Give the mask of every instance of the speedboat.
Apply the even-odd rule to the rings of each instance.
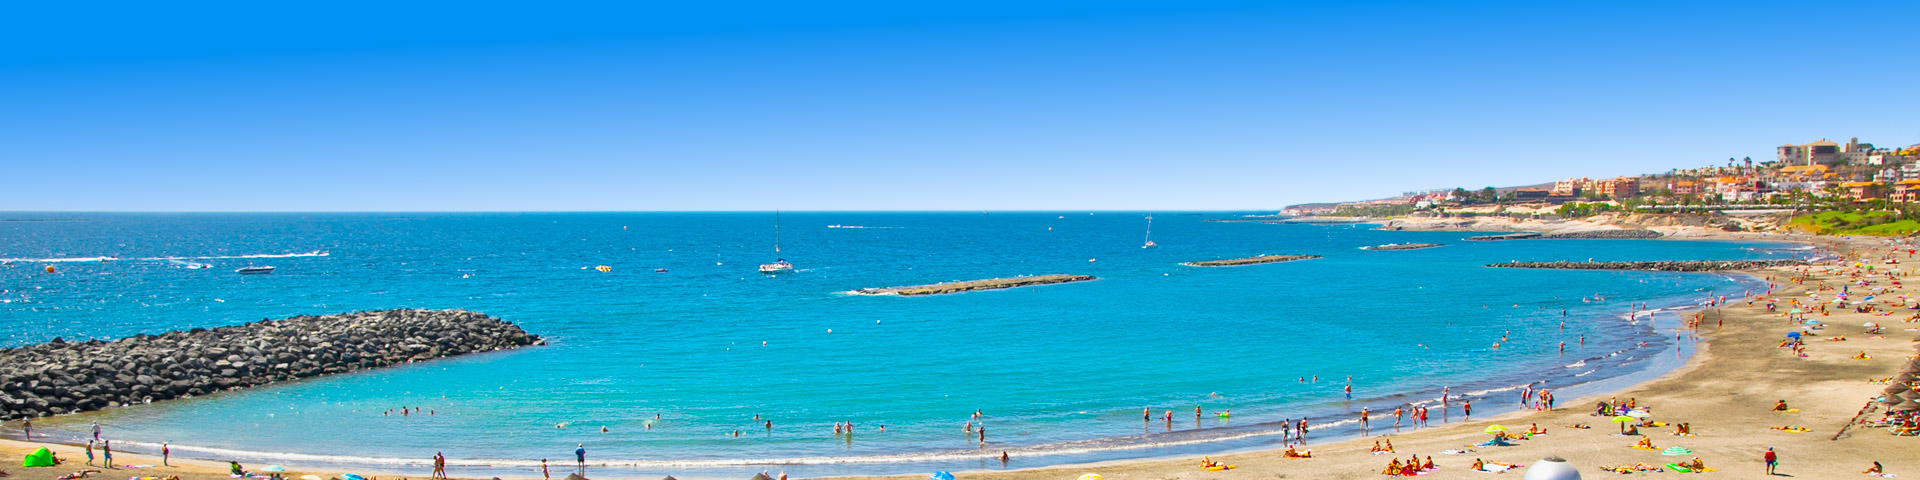
[[[271,266],[249,266],[243,268],[237,269],[235,273],[246,275],[265,274],[269,274],[274,271],[275,267]]]

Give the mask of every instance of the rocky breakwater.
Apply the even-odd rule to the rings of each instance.
[[[1096,280],[1096,277],[1084,275],[1052,274],[1042,275],[950,282],[924,285],[860,289],[848,293],[856,295],[886,295],[909,296],[935,295],[1014,288]]]
[[[0,419],[17,419],[89,411],[211,393],[295,379],[336,374],[445,357],[508,349],[544,343],[542,339],[508,322],[479,313],[461,310],[385,310],[321,316],[304,316],[224,327],[135,336],[114,340],[66,341],[58,338],[43,344],[0,350]]]
[[[1403,244],[1390,244],[1371,246],[1359,247],[1364,250],[1379,251],[1413,250],[1439,247],[1444,245],[1433,243],[1407,243]]]
[[[1323,258],[1318,255],[1257,255],[1257,256],[1234,259],[1185,262],[1180,265],[1198,267],[1220,267],[1253,265]]]
[[[1546,262],[1516,262],[1486,265],[1486,267],[1499,268],[1566,269],[1571,270],[1635,270],[1689,272],[1698,272],[1758,269],[1791,266],[1803,266],[1809,263],[1804,260],[1694,260],[1690,261],[1631,261],[1609,262],[1574,262],[1568,261]]]

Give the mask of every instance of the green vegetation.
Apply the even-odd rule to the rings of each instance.
[[[1914,212],[1897,211],[1856,210],[1858,211],[1829,211],[1795,217],[1790,220],[1790,225],[1797,229],[1818,234],[1891,236],[1910,235],[1920,231],[1920,219],[1916,219]]]
[[[1405,215],[1413,213],[1418,210],[1413,205],[1399,204],[1344,204],[1337,207],[1334,212],[1326,214],[1324,216],[1347,217],[1388,217]]]
[[[1614,210],[1618,208],[1611,204],[1605,203],[1576,203],[1565,203],[1555,211],[1558,215],[1564,218],[1583,218]]]

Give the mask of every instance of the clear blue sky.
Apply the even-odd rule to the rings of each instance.
[[[204,2],[11,2],[0,14],[0,210],[329,211],[394,210],[734,210],[1273,209],[1292,203],[1382,197],[1413,189],[1531,184],[1569,176],[1614,176],[1720,163],[1729,157],[1771,158],[1776,145],[1855,136],[1884,146],[1920,143],[1920,3],[1904,0],[1845,4],[1750,2],[993,2],[701,2],[616,3]]]

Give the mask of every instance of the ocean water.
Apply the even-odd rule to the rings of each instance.
[[[1434,400],[1442,388],[1473,395],[1477,413],[1512,409],[1513,387],[1538,380],[1562,392],[1598,391],[1672,367],[1687,351],[1671,308],[1765,287],[1750,280],[1712,274],[1487,269],[1483,264],[1512,261],[1780,258],[1805,253],[1789,244],[1700,241],[1580,240],[1464,242],[1465,233],[1376,231],[1367,226],[1206,222],[1242,214],[1155,212],[1152,236],[1161,247],[1144,250],[1145,212],[871,213],[800,212],[780,214],[780,253],[774,253],[774,213],[342,214],[0,214],[0,347],[64,339],[107,338],[300,315],[389,308],[464,308],[499,316],[550,339],[550,345],[39,421],[40,428],[79,431],[95,420],[123,445],[171,441],[178,455],[402,470],[444,451],[460,475],[536,475],[542,457],[568,466],[576,443],[616,475],[726,476],[769,469],[804,475],[1019,467],[1268,447],[1279,442],[1273,422],[1309,416],[1317,439],[1350,431],[1352,412]],[[930,297],[855,296],[844,293],[859,288],[1049,273],[1091,274],[1095,282]],[[1265,254],[1323,254],[1316,260],[1230,268],[1185,268],[1179,262]],[[1442,242],[1440,249],[1376,252],[1357,247],[1396,242]],[[797,272],[768,277],[754,268],[779,257],[794,262]],[[985,447],[962,431],[976,409],[989,431]],[[1631,321],[1624,318],[1635,301],[1670,310]],[[253,264],[278,267],[272,275],[240,276],[232,270]],[[834,435],[834,422],[854,422],[855,434]],[[430,409],[433,415],[398,415],[402,406]],[[1351,375],[1354,400],[1340,392]]]

